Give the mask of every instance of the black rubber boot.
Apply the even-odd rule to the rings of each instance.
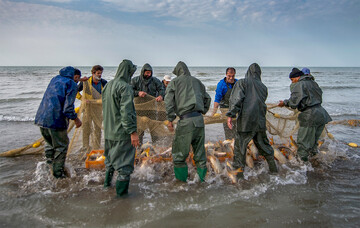
[[[129,182],[130,181],[121,181],[117,180],[116,183],[116,192],[118,197],[124,196],[124,195],[128,194]]]
[[[108,169],[107,169],[105,174],[104,187],[105,188],[110,187],[111,185],[112,180],[114,172],[114,169],[112,168]]]
[[[267,159],[267,161],[269,168],[270,173],[275,174],[273,173],[278,173],[278,171],[274,158],[270,159]]]

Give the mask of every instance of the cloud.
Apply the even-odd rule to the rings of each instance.
[[[350,16],[345,12],[355,11],[360,8],[360,4],[356,1],[344,0],[345,1],[332,0],[328,1],[316,0],[309,1],[289,0],[270,1],[266,0],[201,0],[197,1],[189,0],[134,0],[130,1],[126,0],[102,0],[102,1],[115,6],[120,11],[137,13],[146,12],[151,13],[156,17],[172,17],[187,21],[197,22],[222,21],[245,22],[284,22],[304,20],[308,18],[317,18],[332,17],[341,15],[346,16]]]

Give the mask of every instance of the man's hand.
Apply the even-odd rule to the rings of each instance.
[[[279,107],[284,107],[285,105],[283,100],[280,100],[278,104]]]
[[[146,93],[147,92],[139,91],[138,95],[139,93],[139,97],[144,97],[148,94]]]
[[[74,121],[77,129],[78,128],[81,127],[82,123],[80,119],[78,118],[77,117]]]
[[[168,128],[170,132],[173,132],[174,130],[173,124],[174,123],[170,122],[167,124],[167,128]]]
[[[157,97],[156,96],[156,101],[159,102],[163,101],[163,97],[161,95]]]
[[[233,129],[232,120],[231,116],[230,118],[229,116],[227,120],[227,125],[231,131]]]
[[[81,78],[80,77],[79,81],[87,81],[89,78],[85,76]]]
[[[132,143],[133,147],[137,148],[135,147],[139,146],[139,138],[137,132],[133,132],[131,135],[131,145]]]

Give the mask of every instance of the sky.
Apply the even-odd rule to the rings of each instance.
[[[264,66],[291,66],[360,67],[360,1],[356,0],[233,0],[122,0],[40,0],[14,1],[0,0],[0,66],[62,66],[66,65],[89,66],[98,64],[106,66],[116,66],[124,59],[129,59],[138,65],[149,63],[154,66],[174,66],[180,60],[191,66],[247,66],[254,62]]]

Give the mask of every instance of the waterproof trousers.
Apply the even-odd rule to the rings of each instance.
[[[40,127],[40,131],[45,141],[45,155],[48,164],[52,164],[53,168],[53,175],[55,178],[59,178],[64,176],[64,168],[66,157],[68,147],[69,143],[69,139],[67,133],[67,129],[54,129],[44,128]]]
[[[270,144],[266,134],[265,129],[264,131],[254,132],[237,132],[235,139],[234,150],[234,158],[233,167],[236,169],[240,168],[244,168],[246,164],[246,157],[247,147],[250,141],[253,139],[254,143],[258,150],[260,155],[264,156],[267,161],[269,165],[270,172],[276,172],[277,170],[274,160],[274,151]]]
[[[312,156],[317,154],[317,147],[318,143],[317,143],[324,129],[325,125],[319,125],[321,126],[309,127],[300,127],[298,131],[297,141],[298,149],[297,153],[300,158],[304,161],[307,161],[309,156]]]
[[[235,138],[236,132],[236,124],[237,126],[236,120],[234,120],[232,121],[233,125],[233,129],[230,129],[227,124],[227,122],[224,122],[223,125],[225,135],[225,139],[231,140]]]
[[[188,171],[186,160],[189,155],[190,150],[190,146],[192,146],[194,155],[193,159],[194,159],[200,179],[203,181],[206,174],[206,165],[207,159],[204,145],[205,135],[204,122],[202,114],[201,116],[193,117],[187,119],[179,120],[176,129],[175,136],[172,147],[172,154],[174,166],[175,177],[180,180],[186,182]]]
[[[118,175],[117,180],[120,181],[130,181],[130,175],[134,169],[135,149],[132,145],[130,135],[126,135],[122,141],[116,141],[105,139],[105,149],[104,153],[105,159],[105,163],[107,171],[115,170],[118,171]]]

